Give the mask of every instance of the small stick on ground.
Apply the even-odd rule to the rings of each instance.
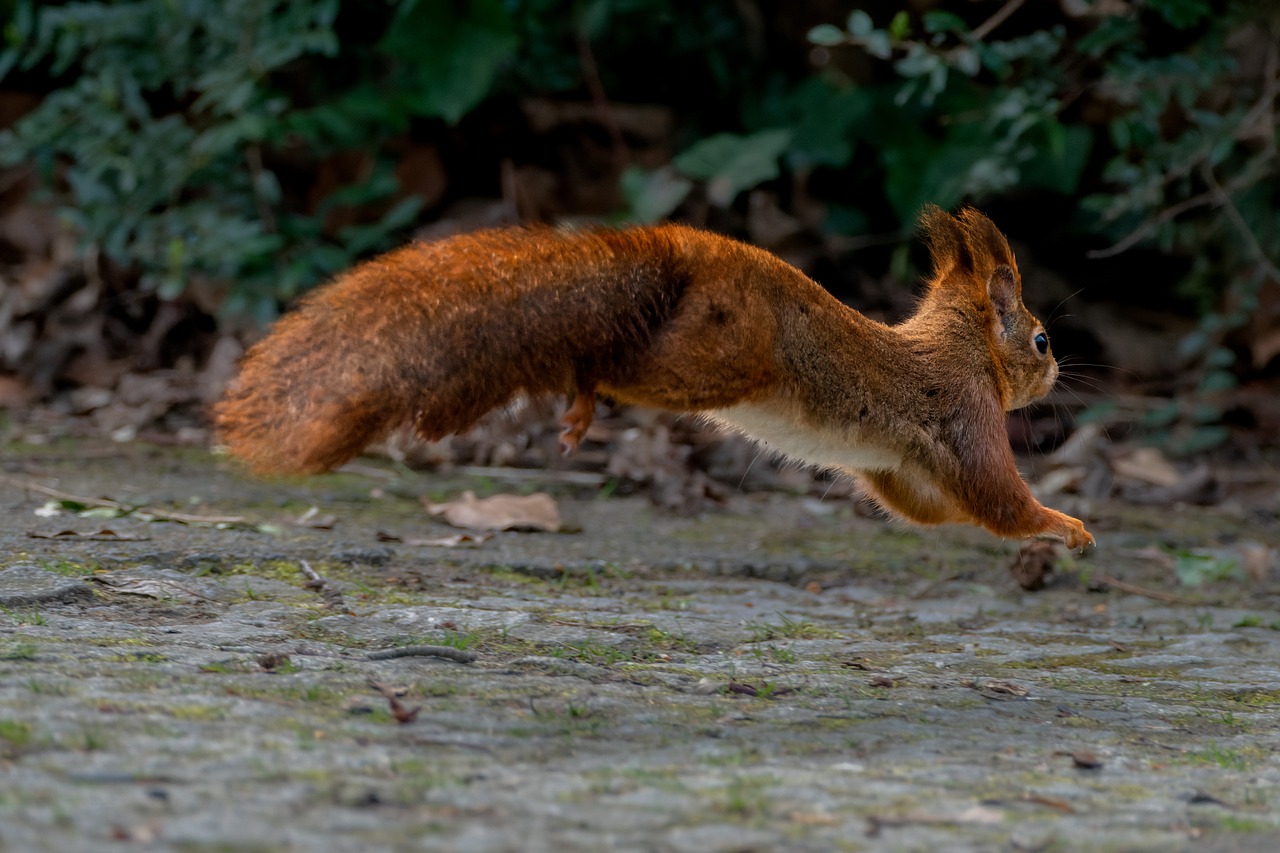
[[[1183,596],[1143,587],[1123,581],[1106,574],[1092,573],[1090,577],[1090,583],[1097,583],[1112,587],[1119,591],[1146,597],[1166,603],[1199,606],[1203,606],[1208,603]]]
[[[397,697],[398,690],[369,679],[367,683],[381,694],[388,702],[391,715],[399,724],[407,724],[412,722],[417,718],[422,706],[408,708],[402,704]]]
[[[244,516],[201,516],[152,508],[145,505],[134,506],[108,499],[87,497],[65,492],[33,482],[0,475],[0,480],[21,488],[32,491],[63,501],[69,501],[91,507],[111,509],[125,515],[142,513],[158,520],[171,521],[188,524],[237,524],[246,522]]]
[[[344,599],[341,593],[328,584],[328,582],[313,569],[306,560],[300,560],[300,567],[303,573],[309,579],[303,587],[315,590],[324,600],[326,604],[330,609],[346,611],[347,607]]]
[[[478,659],[478,655],[474,652],[448,646],[430,645],[417,645],[386,649],[367,653],[367,659],[372,660],[383,660],[414,656],[432,656],[445,658],[461,663],[471,663]]]

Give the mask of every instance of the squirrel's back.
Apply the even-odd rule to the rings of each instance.
[[[692,409],[712,408],[767,389],[770,333],[759,321],[769,314],[767,293],[727,293],[742,276],[772,284],[775,265],[803,278],[789,266],[765,252],[707,232],[676,225],[580,231],[522,227],[484,231],[426,244],[412,244],[361,264],[309,295],[245,355],[238,379],[214,411],[219,440],[260,473],[312,473],[336,467],[399,426],[411,423],[424,438],[437,439],[462,430],[517,395],[574,394],[599,388],[620,400]],[[709,339],[700,331],[703,325],[719,331]]]

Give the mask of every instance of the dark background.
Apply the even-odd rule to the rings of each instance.
[[[675,0],[343,2],[328,0],[36,3],[0,0],[5,45],[0,72],[0,430],[8,441],[86,432],[205,443],[205,410],[232,372],[237,355],[293,297],[356,260],[402,242],[517,221],[627,222],[674,218],[741,237],[783,255],[858,309],[890,321],[909,311],[925,260],[912,226],[922,203],[979,205],[1011,238],[1024,274],[1027,304],[1048,323],[1065,376],[1054,398],[1013,425],[1019,447],[1051,451],[1083,424],[1101,425],[1111,441],[1151,445],[1167,460],[1269,461],[1280,434],[1280,294],[1276,100],[1280,87],[1280,10],[1274,3],[1213,0],[1011,2],[679,2]],[[477,451],[463,441],[453,451],[464,461]]]

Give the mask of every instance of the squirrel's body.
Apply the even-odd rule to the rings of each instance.
[[[935,209],[924,216],[937,270],[918,313],[896,327],[878,323],[843,305],[800,271],[768,252],[711,233],[676,225],[576,232],[539,228],[499,229],[401,248],[356,267],[311,295],[246,355],[237,384],[215,410],[218,432],[230,451],[263,473],[309,473],[340,465],[375,440],[408,423],[429,440],[461,431],[518,395],[567,394],[573,401],[565,418],[565,445],[574,448],[591,422],[596,392],[624,402],[703,414],[804,462],[853,472],[883,506],[917,522],[973,521],[1003,536],[1055,535],[1077,548],[1093,542],[1079,521],[1038,505],[1017,472],[1005,433],[1004,412],[1046,394],[1058,374],[1042,330],[1022,305],[1016,266],[1002,235],[975,210],[953,217]]]

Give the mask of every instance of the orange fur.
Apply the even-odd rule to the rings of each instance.
[[[1004,412],[1047,394],[1058,372],[1050,352],[1039,353],[1035,336],[1044,331],[1023,306],[1016,263],[1004,238],[986,217],[971,209],[954,216],[932,207],[921,217],[936,269],[917,314],[896,327],[874,322],[837,301],[801,272],[765,251],[717,235],[678,225],[576,232],[539,228],[499,229],[401,248],[354,268],[312,294],[245,355],[239,378],[213,412],[220,442],[260,473],[308,473],[335,467],[400,425],[411,424],[429,440],[461,431],[518,394],[570,396],[563,445],[574,449],[590,425],[595,392],[626,402],[705,414],[805,462],[847,470],[888,510],[918,523],[970,522],[1007,537],[1056,536],[1075,549],[1094,543],[1080,521],[1039,505],[1018,473],[1005,435]]]

